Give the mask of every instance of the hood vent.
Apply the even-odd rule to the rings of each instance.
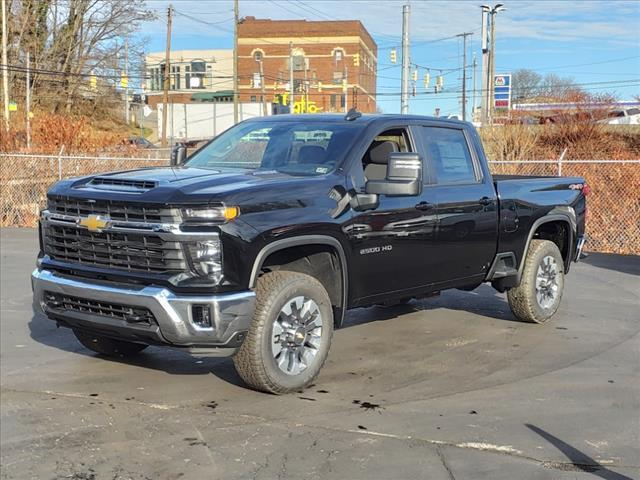
[[[109,177],[96,177],[90,181],[88,185],[98,189],[121,191],[138,192],[145,192],[157,186],[157,182],[148,180],[136,180],[124,179]]]

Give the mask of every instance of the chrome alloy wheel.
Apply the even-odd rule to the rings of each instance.
[[[312,365],[318,353],[321,343],[323,320],[318,306],[314,300],[303,296],[298,296],[286,302],[274,323],[272,335],[272,353],[280,370],[289,375],[297,375]]]
[[[546,255],[542,260],[537,269],[535,284],[536,298],[539,306],[544,309],[550,308],[555,302],[559,293],[558,278],[558,265],[555,258],[550,255]]]

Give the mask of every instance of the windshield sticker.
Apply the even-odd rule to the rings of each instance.
[[[329,172],[331,170],[327,167],[317,167],[315,171],[317,173],[324,174]]]

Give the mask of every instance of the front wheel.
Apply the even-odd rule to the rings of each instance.
[[[560,252],[556,244],[550,241],[537,239],[531,241],[526,257],[520,285],[509,290],[507,295],[509,304],[513,313],[519,320],[532,323],[545,323],[554,315],[560,304],[564,286],[564,263]]]
[[[233,359],[236,370],[242,379],[253,388],[270,393],[281,394],[299,390],[310,384],[318,374],[328,354],[333,331],[333,310],[328,294],[320,282],[311,276],[297,272],[275,271],[264,274],[258,279],[256,291],[257,297],[255,314],[246,339]]]

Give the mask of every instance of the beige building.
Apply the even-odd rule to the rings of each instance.
[[[171,52],[170,63],[170,103],[213,102],[233,102],[233,50],[177,50]],[[146,56],[146,77],[143,88],[144,92],[147,96],[149,105],[153,107],[162,102],[164,72],[165,74],[165,52],[154,52]]]

